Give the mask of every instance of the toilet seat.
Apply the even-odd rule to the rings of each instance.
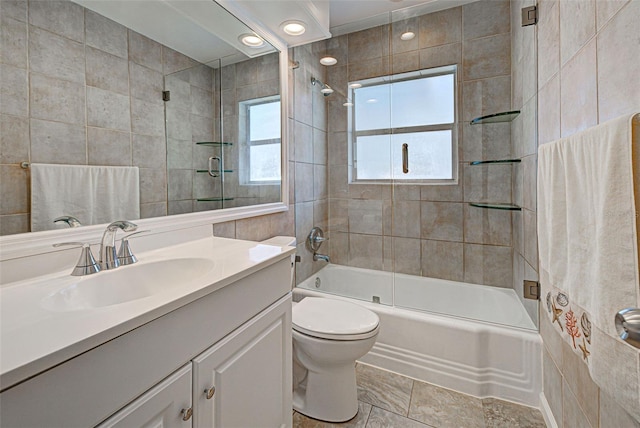
[[[324,339],[345,341],[366,339],[374,336],[378,333],[379,319],[377,314],[357,304],[329,298],[307,297],[293,307],[292,316],[293,329],[299,333],[318,338]]]

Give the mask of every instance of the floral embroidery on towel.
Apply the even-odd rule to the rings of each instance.
[[[552,323],[557,322],[559,327],[561,331],[564,331],[564,329],[561,322],[561,315],[563,314],[563,310],[559,308],[558,309],[553,301],[551,302],[552,308],[552,314],[553,318]]]
[[[562,293],[558,293],[556,297],[556,301],[560,306],[565,307],[568,305],[569,301],[568,297],[566,294]]]
[[[583,359],[586,361],[588,361],[588,356],[589,358],[590,353],[585,342],[584,337],[583,338],[583,343],[578,345],[578,346],[582,352]]]
[[[577,325],[577,320],[572,309],[568,309],[570,310],[565,314],[567,333],[572,337],[573,347],[574,349],[578,349],[576,347],[575,339],[581,336],[581,334]]]
[[[582,316],[581,317],[581,326],[584,337],[589,344],[591,344],[591,323],[588,316],[586,312],[583,312]]]
[[[592,324],[588,313],[574,303],[570,304],[570,297],[564,292],[555,288],[546,293],[546,306],[552,325],[557,325],[562,339],[572,345],[575,353],[581,356],[584,362],[589,364],[590,348],[592,344],[593,337],[592,332]]]

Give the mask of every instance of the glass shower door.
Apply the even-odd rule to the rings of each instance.
[[[167,211],[169,215],[223,208],[223,176],[221,169],[224,143],[219,140],[219,120],[217,116],[219,110],[219,65],[217,61],[211,64],[196,64],[190,67],[165,76],[164,83],[165,118],[167,145],[167,192],[168,200]]]
[[[400,173],[394,174],[392,201],[392,237],[394,270],[394,304],[399,307],[524,328],[535,328],[538,302],[525,300],[522,295],[522,279],[537,279],[535,245],[526,246],[523,239],[535,240],[535,225],[532,236],[525,237],[526,218],[535,218],[535,166],[536,66],[535,26],[521,27],[519,22],[511,24],[511,55],[507,52],[493,53],[508,65],[499,71],[477,73],[467,66],[463,70],[461,59],[472,43],[466,40],[449,47],[452,54],[447,57],[429,57],[425,54],[433,50],[420,25],[427,17],[411,17],[407,11],[400,11],[392,19],[390,52],[392,74],[404,77],[405,81],[393,86],[392,105],[393,138],[397,140],[394,164]],[[511,110],[523,110],[513,122],[471,124],[474,118]],[[420,61],[412,68],[400,59],[418,46],[409,39],[400,39],[412,30],[420,46]],[[407,179],[418,171],[428,181],[415,185]],[[434,85],[407,86],[432,75]],[[477,38],[473,42],[478,52],[487,39]],[[444,85],[435,85],[437,79],[443,80],[448,72],[451,80]],[[459,14],[442,14],[452,20],[461,19]],[[412,104],[412,98],[419,90],[423,94]],[[510,22],[509,12],[498,18]],[[406,132],[413,126],[423,128],[413,132]],[[451,151],[441,151],[448,143]],[[529,200],[522,194],[529,189]],[[421,75],[412,81],[412,73]],[[453,26],[461,23],[452,21],[448,25]],[[402,161],[403,154],[408,163]]]

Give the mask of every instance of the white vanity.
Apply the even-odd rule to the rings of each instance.
[[[295,250],[251,242],[211,237],[209,228],[209,236],[153,250],[138,251],[138,264],[82,277],[70,277],[70,268],[4,284],[0,290],[0,426],[5,427],[117,427],[146,426],[181,427],[268,427],[291,426],[291,256]],[[154,248],[141,238],[138,244],[141,249]],[[14,269],[16,265],[2,264],[3,269]],[[25,260],[13,262],[29,266]]]

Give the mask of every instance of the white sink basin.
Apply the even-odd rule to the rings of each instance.
[[[41,300],[42,307],[52,311],[67,311],[91,309],[120,304],[144,298],[180,287],[182,285],[208,273],[215,265],[212,260],[201,258],[181,258],[123,266],[116,269],[78,278],[74,283],[52,293]]]

